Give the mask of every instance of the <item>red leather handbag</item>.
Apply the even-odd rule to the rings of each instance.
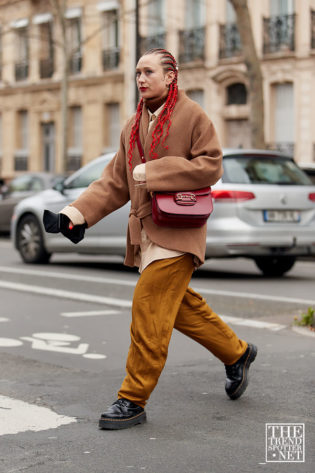
[[[157,192],[153,192],[152,199],[152,216],[154,223],[161,226],[183,228],[194,228],[203,226],[207,221],[213,209],[210,186],[205,188],[192,191],[187,191]]]
[[[157,192],[152,192],[152,218],[155,224],[165,227],[186,228],[195,228],[203,226],[206,222],[213,210],[213,206],[210,187],[205,188],[192,191],[179,191]],[[142,162],[146,162],[144,156],[143,150],[138,134],[137,137],[137,144]]]

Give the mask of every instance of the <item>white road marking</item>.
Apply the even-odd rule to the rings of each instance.
[[[9,338],[8,338],[0,338],[0,347],[15,347],[20,346],[24,343],[18,340]]]
[[[127,308],[131,308],[132,304],[131,301],[115,298],[105,297],[89,294],[78,292],[74,292],[57,289],[25,284],[4,281],[0,281],[0,288],[2,288],[24,292],[34,293],[40,295],[56,297],[78,301],[85,302],[90,302],[98,304],[115,306]]]
[[[287,327],[284,325],[273,323],[258,320],[243,318],[236,317],[230,316],[220,315],[220,316],[225,322],[237,325],[241,325],[251,327],[257,328],[268,329],[274,331],[282,330],[283,329]]]
[[[88,282],[102,283],[109,284],[118,284],[118,285],[134,287],[136,285],[136,281],[133,281],[121,279],[117,279],[101,277],[97,277],[85,275],[80,275],[72,273],[68,273],[43,270],[36,270],[24,268],[12,268],[5,266],[0,266],[0,272],[3,272],[15,274],[25,274],[25,275],[45,277],[61,279],[74,280]]]
[[[93,353],[88,353],[90,354],[84,354],[83,356],[84,358],[93,359],[104,359],[108,357],[105,355]]]
[[[11,282],[0,281],[0,287],[15,290],[75,300],[85,302],[92,302],[98,304],[105,304],[127,308],[131,308],[132,301],[125,300],[69,291]],[[126,280],[85,276],[70,274],[34,270],[10,268],[0,266],[0,270],[12,273],[19,273],[37,276],[43,276],[61,279],[81,280],[86,282],[103,283],[131,286],[135,286],[136,281],[130,281]],[[251,293],[243,293],[198,287],[194,289],[202,294],[221,295],[234,297],[294,303],[315,304],[315,301],[295,298],[286,298],[278,296],[266,295]],[[258,328],[263,328],[275,331],[285,328],[285,325],[278,324],[256,320],[229,316],[221,316],[225,321],[232,324],[241,325]],[[81,317],[94,316],[113,315],[119,313],[119,311],[111,310],[104,310],[100,311],[66,312],[60,314],[65,317]]]
[[[53,429],[72,423],[77,422],[76,418],[60,415],[47,408],[27,403],[23,401],[14,399],[4,396],[0,396],[0,435],[16,434],[21,432],[30,431],[38,432],[39,431]]]
[[[9,321],[9,319],[5,317],[0,317],[0,322],[5,322]]]
[[[15,274],[20,274],[61,279],[73,280],[103,284],[108,284],[122,286],[135,287],[137,281],[132,281],[128,280],[78,275],[71,273],[61,273],[50,271],[33,270],[21,268],[10,268],[6,266],[0,266],[0,271]],[[196,291],[202,294],[216,295],[229,297],[244,298],[269,301],[290,303],[294,304],[315,305],[315,299],[309,299],[293,298],[281,296],[276,296],[265,294],[229,291],[216,289],[209,289],[201,287],[194,287],[192,284],[192,288]]]
[[[315,300],[302,299],[298,298],[293,298],[278,296],[260,294],[254,293],[238,292],[219,290],[216,289],[196,288],[193,287],[194,290],[203,294],[216,295],[220,295],[229,297],[244,298],[269,301],[289,303],[296,304],[311,305],[315,305]]]
[[[115,315],[121,313],[121,312],[116,310],[112,310],[108,309],[109,310],[92,311],[76,312],[64,312],[60,314],[61,316],[66,317],[70,317],[68,318],[75,317],[85,317],[96,316],[111,315]]]

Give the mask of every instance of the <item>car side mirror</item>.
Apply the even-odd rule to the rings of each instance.
[[[61,193],[61,194],[65,194],[64,193],[65,188],[64,181],[60,181],[56,183],[53,187],[53,189]]]

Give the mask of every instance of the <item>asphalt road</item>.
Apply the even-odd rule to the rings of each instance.
[[[197,344],[174,332],[165,369],[147,407],[148,423],[125,431],[109,432],[97,430],[99,413],[114,400],[124,374],[124,366],[129,343],[130,305],[134,286],[138,278],[137,271],[125,269],[117,259],[56,255],[49,266],[24,266],[8,240],[0,241],[0,472],[63,473],[118,473],[131,472],[164,473],[300,472],[312,473],[315,461],[314,382],[315,338],[292,331],[291,324],[294,316],[315,304],[315,263],[299,262],[286,277],[279,279],[263,278],[252,263],[244,260],[210,262],[194,275],[191,285],[202,293],[214,309],[229,321],[239,336],[258,345],[259,354],[251,369],[251,380],[247,391],[239,401],[230,401],[224,393],[224,366]],[[304,424],[305,461],[294,462],[294,438],[290,437],[292,457],[282,448],[283,457],[277,450],[276,464],[268,450],[266,459],[266,423],[271,424]]]

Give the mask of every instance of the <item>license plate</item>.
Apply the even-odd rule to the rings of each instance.
[[[264,213],[264,221],[269,222],[300,222],[300,212],[295,210],[264,210],[263,215]]]

